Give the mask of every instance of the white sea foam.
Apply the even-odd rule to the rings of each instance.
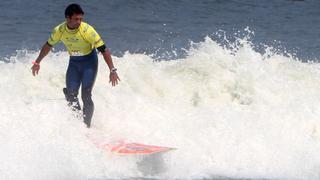
[[[196,44],[189,50],[186,58],[169,61],[155,61],[149,56],[142,54],[133,54],[127,53],[121,57],[114,57],[114,62],[118,69],[121,81],[117,87],[111,87],[108,83],[108,69],[100,55],[99,71],[93,94],[96,109],[93,118],[93,128],[87,131],[80,120],[76,119],[68,109],[63,98],[62,89],[65,85],[65,73],[69,57],[66,52],[51,53],[41,64],[40,74],[36,77],[31,76],[30,63],[37,56],[38,52],[28,52],[10,58],[11,63],[0,63],[0,146],[1,152],[0,179],[93,179],[143,177],[178,178],[228,177],[237,178],[255,178],[316,179],[320,178],[320,64],[302,63],[286,56],[269,52],[262,54],[255,52],[247,41],[242,41],[235,51],[227,50],[208,37],[203,42]],[[119,139],[178,148],[159,157],[150,157],[120,156],[108,153],[98,149],[86,137],[86,133],[94,133],[98,130],[104,132],[107,139],[112,140]],[[161,163],[161,167],[156,167],[156,163]],[[150,166],[156,169],[151,173]]]

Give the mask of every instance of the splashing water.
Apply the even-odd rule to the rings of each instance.
[[[65,85],[65,75],[68,59],[67,52],[52,53],[42,62],[39,76],[33,77],[30,71],[30,62],[37,56],[38,52],[26,52],[22,55],[11,56],[10,63],[0,62],[0,113],[1,117],[0,132],[0,146],[1,152],[0,179],[87,179],[152,177],[163,179],[227,177],[234,178],[278,178],[316,179],[320,178],[320,65],[313,63],[303,63],[292,58],[267,50],[264,54],[256,52],[249,41],[244,39],[236,46],[236,50],[223,47],[207,36],[203,42],[193,44],[186,57],[177,60],[165,61],[156,61],[150,56],[143,54],[133,54],[127,53],[121,57],[113,57],[121,79],[120,85],[113,87],[108,84],[108,71],[101,56],[98,76],[93,92],[93,97],[96,107],[92,123],[93,128],[89,130],[83,128],[82,122],[69,111],[63,97],[62,89]],[[161,156],[163,168],[161,172],[149,174],[141,169],[142,156],[118,156],[98,149],[84,135],[89,131],[94,132],[98,129],[104,132],[108,139],[122,139],[158,145],[175,147],[178,149]]]

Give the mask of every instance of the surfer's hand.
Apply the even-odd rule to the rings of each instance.
[[[33,66],[31,67],[33,76],[37,75],[40,69],[40,64],[35,62],[33,62]]]
[[[117,74],[116,72],[110,72],[109,79],[109,83],[113,84],[111,85],[114,86],[118,84],[118,81],[120,81],[120,79]]]

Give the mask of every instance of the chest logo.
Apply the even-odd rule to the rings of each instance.
[[[79,39],[75,37],[70,37],[68,38],[67,36],[66,40],[73,43],[79,42]]]

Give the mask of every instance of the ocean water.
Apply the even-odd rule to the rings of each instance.
[[[103,38],[114,55],[122,55],[127,51],[134,53],[143,53],[152,54],[156,57],[168,59],[178,58],[187,54],[182,50],[190,47],[190,41],[197,42],[202,42],[206,36],[218,38],[215,33],[222,31],[234,41],[235,33],[242,33],[247,27],[256,34],[251,38],[256,49],[263,52],[264,45],[272,46],[283,51],[287,51],[305,61],[312,60],[318,60],[320,39],[319,41],[320,17],[318,11],[320,4],[319,0],[260,0],[200,0],[196,1],[190,0],[177,0],[173,1],[167,0],[115,0],[101,1],[95,0],[87,1],[81,0],[77,3],[82,5],[85,12],[85,21],[94,26]],[[64,20],[64,10],[67,4],[74,2],[58,0],[54,2],[46,0],[40,2],[33,0],[27,2],[20,0],[2,1],[0,5],[0,40],[0,56],[7,57],[16,54],[16,50],[39,50],[43,44],[48,38],[52,28]],[[63,50],[63,46],[58,46],[56,50]]]
[[[320,179],[320,66],[318,62],[317,26],[319,2],[310,0],[300,1],[149,1],[78,1],[83,5],[87,22],[94,25],[112,51],[114,63],[118,69],[121,82],[115,88],[108,84],[108,69],[99,54],[99,70],[92,96],[96,107],[91,129],[84,128],[83,123],[70,112],[63,97],[62,89],[65,85],[65,73],[68,61],[68,55],[63,46],[59,46],[45,58],[41,65],[40,73],[36,78],[31,75],[31,61],[37,57],[39,49],[48,37],[52,27],[63,20],[64,1],[49,2],[15,1],[0,2],[1,49],[0,68],[0,179],[173,179]],[[173,147],[175,151],[149,156],[121,156],[99,149],[87,138],[88,134],[96,135],[102,133],[106,140],[125,139],[129,141]]]

